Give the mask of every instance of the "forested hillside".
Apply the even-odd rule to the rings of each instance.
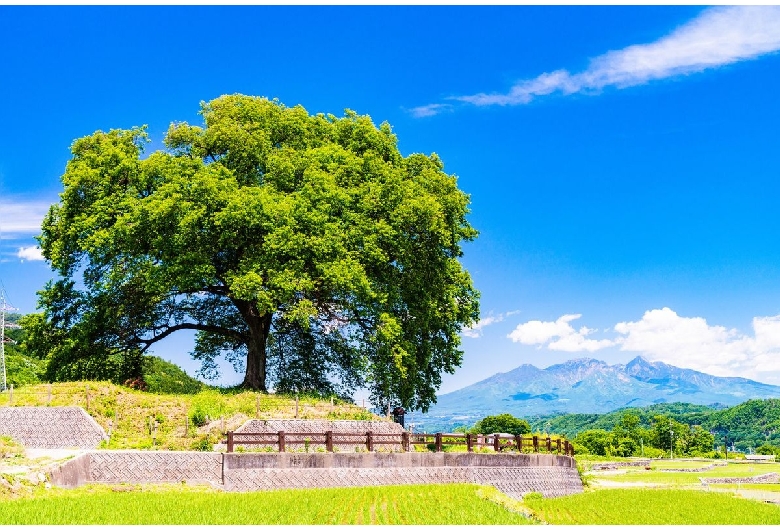
[[[540,417],[529,419],[532,429],[542,432],[546,431],[565,435],[572,438],[585,431],[592,430],[613,431],[627,414],[637,417],[641,428],[650,429],[657,417],[661,416],[691,427],[698,426],[705,431],[712,433],[721,445],[725,436],[737,450],[748,451],[767,443],[780,447],[780,399],[766,399],[764,400],[750,400],[732,407],[710,407],[685,403],[660,404],[639,408],[626,408],[604,414],[569,414],[551,417]]]

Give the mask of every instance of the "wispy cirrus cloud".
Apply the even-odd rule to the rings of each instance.
[[[694,73],[754,58],[780,50],[780,6],[723,6],[706,9],[697,17],[655,42],[628,46],[620,50],[610,51],[594,59],[585,71],[574,74],[562,69],[544,73],[534,78],[518,81],[507,93],[483,93],[447,98],[464,103],[479,106],[501,106],[526,104],[539,97],[557,93],[564,95],[584,92],[593,93],[607,87],[625,88],[644,84],[656,80]],[[412,114],[417,117],[433,116],[443,110],[446,104],[433,104],[411,109]]]
[[[7,199],[0,199],[0,234],[5,239],[16,239],[40,233],[41,229],[41,223],[48,210],[52,202],[37,200]]]
[[[780,356],[780,315],[756,317],[752,320],[753,334],[740,333],[737,329],[710,324],[702,317],[682,317],[668,307],[646,311],[640,320],[619,322],[612,329],[616,336],[596,340],[588,337],[596,331],[585,327],[575,330],[569,323],[582,317],[578,314],[563,315],[554,322],[530,321],[519,325],[508,336],[512,341],[559,351],[574,352],[592,352],[611,347],[618,347],[622,351],[637,353],[652,361],[660,361],[680,367],[693,369],[717,376],[738,376],[780,384],[780,372],[777,361]]]
[[[482,318],[475,324],[462,330],[462,335],[471,338],[478,338],[482,336],[484,328],[493,324],[503,321],[506,317],[514,315],[519,313],[519,311],[510,311],[510,312],[493,315],[491,314],[486,317]]]

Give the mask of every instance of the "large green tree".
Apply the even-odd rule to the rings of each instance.
[[[173,123],[165,138],[166,149],[142,157],[147,135],[144,128],[99,132],[75,141],[63,178],[64,190],[44,220],[40,241],[43,254],[60,276],[39,294],[44,315],[33,338],[61,366],[96,358],[113,358],[130,372],[140,370],[140,355],[159,341],[183,329],[197,332],[193,356],[203,362],[203,374],[214,373],[216,357],[223,355],[245,372],[244,387],[265,391],[270,381],[279,389],[324,391],[368,386],[377,405],[393,400],[424,411],[434,400],[443,372],[453,372],[462,360],[459,331],[478,319],[478,295],[460,262],[461,244],[477,235],[466,219],[469,201],[436,155],[402,155],[388,123],[376,127],[369,118],[347,110],[344,116],[310,115],[301,106],[290,107],[262,98],[230,94],[202,104],[203,126]]]

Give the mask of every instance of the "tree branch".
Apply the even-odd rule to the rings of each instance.
[[[144,344],[142,352],[147,350],[150,346],[177,331],[184,330],[193,330],[209,332],[231,337],[237,339],[242,342],[246,343],[248,339],[245,335],[235,330],[219,326],[196,323],[181,323],[167,328],[163,332],[147,340],[137,336],[135,340],[139,343]]]

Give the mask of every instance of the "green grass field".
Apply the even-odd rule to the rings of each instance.
[[[513,503],[510,499],[502,499],[493,488],[467,484],[446,485],[395,486],[230,493],[178,486],[149,488],[100,486],[52,493],[36,498],[0,502],[0,525],[92,525],[136,525],[140,524],[183,525],[248,525],[353,524],[449,525],[505,525],[528,524],[532,521],[506,508]]]
[[[662,525],[771,524],[780,524],[780,507],[752,500],[737,498],[728,494],[676,489],[636,489],[623,489],[599,490],[552,499],[526,499],[524,503],[533,511],[536,517],[550,524],[631,525]]]

